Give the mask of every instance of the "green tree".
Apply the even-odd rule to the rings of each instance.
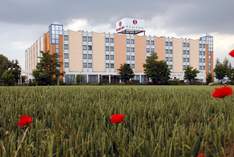
[[[10,62],[6,56],[5,58],[5,56],[0,54],[0,82],[2,80],[2,76],[6,69],[7,70],[8,69]]]
[[[14,60],[10,62],[8,68],[9,69],[6,69],[2,75],[2,79],[5,85],[13,85],[18,83],[20,79],[21,73],[21,69],[17,60]]]
[[[224,59],[223,63],[219,62],[219,61],[217,58],[216,65],[214,71],[215,72],[215,76],[218,80],[222,82],[225,76],[231,75],[230,74],[230,69],[231,71],[230,66],[230,65],[227,59]]]
[[[33,75],[37,84],[42,85],[53,85],[57,83],[55,82],[58,82],[60,74],[59,75],[59,70],[57,69],[58,65],[56,57],[56,55],[50,55],[49,52],[43,53],[45,52],[41,51],[42,57],[40,57],[40,60],[36,67],[37,68],[33,71]]]
[[[211,73],[208,73],[206,80],[207,85],[208,84],[212,82],[213,82],[213,78]]]
[[[2,79],[5,85],[14,85],[15,84],[14,75],[12,70],[5,70],[3,74],[2,75]]]
[[[118,70],[122,81],[126,83],[127,82],[132,78],[134,77],[134,73],[132,69],[129,64],[121,64],[120,68]]]
[[[197,75],[199,72],[197,69],[190,66],[187,66],[184,70],[184,79],[189,81],[189,83],[190,83],[195,80],[195,79],[197,76]]]
[[[170,78],[170,71],[168,67],[168,66],[165,61],[158,61],[157,55],[154,53],[152,53],[150,57],[149,55],[146,59],[146,63],[143,65],[144,69],[144,73],[145,73],[147,77],[151,79],[153,84],[166,84]]]

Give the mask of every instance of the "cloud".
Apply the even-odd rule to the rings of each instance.
[[[33,0],[7,0],[1,2],[0,9],[0,44],[1,42],[0,51],[10,58],[15,58],[19,59],[21,65],[24,65],[24,51],[37,39],[45,32],[48,30],[48,25],[54,22],[64,23],[66,29],[79,30],[83,30],[103,32],[114,32],[115,22],[119,19],[125,17],[137,17],[145,20],[147,34],[150,34],[158,36],[165,36],[188,37],[197,38],[203,33],[208,33],[214,36],[214,45],[216,57],[224,58],[228,50],[234,48],[234,21],[232,18],[232,12],[234,4],[234,0],[227,0],[223,1],[219,0],[149,0],[141,0],[120,0],[118,1],[102,0]]]

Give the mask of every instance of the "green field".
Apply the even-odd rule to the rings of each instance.
[[[20,114],[27,114],[33,116],[33,123],[17,156],[26,157],[42,157],[51,156],[78,157],[82,156],[93,157],[106,157],[110,156],[131,157],[190,157],[198,151],[204,151],[207,157],[224,157],[234,142],[234,96],[219,100],[213,99],[210,94],[214,87],[202,86],[72,86],[68,87],[0,87],[0,157],[12,156],[16,150],[24,130],[16,126]],[[108,121],[108,117],[114,113],[121,113],[126,114],[125,122],[117,125],[111,125]]]

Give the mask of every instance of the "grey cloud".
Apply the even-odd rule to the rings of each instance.
[[[186,32],[196,33],[201,32],[211,32],[234,33],[234,22],[231,11],[234,4],[234,0],[133,0],[120,0],[116,1],[108,0],[19,0],[9,0],[5,1],[2,1],[0,7],[0,21],[4,22],[22,24],[49,24],[56,21],[56,22],[67,23],[73,18],[84,18],[93,24],[97,24],[109,22],[113,22],[121,17],[130,16],[142,18],[146,20],[150,20],[156,16],[160,16],[163,21],[160,21],[166,25],[162,26],[168,29],[173,29],[179,33]]]

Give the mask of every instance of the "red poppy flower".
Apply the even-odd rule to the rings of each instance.
[[[114,114],[110,116],[110,120],[111,124],[117,124],[123,122],[123,121],[125,117],[125,115],[123,114]]]
[[[21,128],[25,127],[24,126],[29,124],[32,123],[32,117],[27,115],[21,115],[19,121],[18,120],[17,125]]]
[[[232,88],[227,86],[222,86],[224,87],[216,88],[215,89],[212,94],[213,97],[216,98],[223,98],[227,96],[231,96],[232,94]]]
[[[200,153],[196,156],[199,157],[205,157],[205,154],[204,153]]]
[[[234,57],[234,50],[233,50],[228,54],[232,57]]]

